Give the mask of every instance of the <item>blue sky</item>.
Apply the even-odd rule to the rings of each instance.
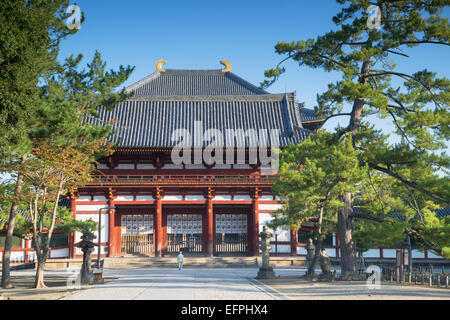
[[[331,18],[341,7],[333,0],[308,1],[304,0],[289,1],[283,0],[272,1],[262,0],[219,1],[213,0],[169,0],[165,1],[139,0],[120,1],[116,0],[79,0],[75,1],[85,13],[86,20],[77,34],[62,42],[61,57],[66,57],[71,54],[83,53],[89,60],[97,48],[108,63],[107,68],[116,68],[120,65],[132,65],[136,68],[126,85],[131,84],[154,72],[154,63],[160,59],[167,59],[166,68],[181,69],[221,69],[219,60],[227,59],[232,63],[232,72],[257,85],[264,79],[263,71],[277,64],[282,57],[274,53],[274,45],[279,41],[292,41],[313,38],[334,28]],[[299,101],[312,108],[316,102],[316,94],[324,91],[329,83],[338,79],[338,74],[328,73],[318,70],[298,66],[292,61],[285,65],[287,73],[267,91],[274,93],[296,91]],[[411,73],[426,68],[448,78],[450,49],[439,46],[428,45],[420,48],[406,49],[411,58],[396,56],[397,70],[406,73]],[[327,128],[333,128],[339,119],[328,123]],[[379,125],[388,128],[385,120],[378,120]],[[348,120],[344,118],[342,124]]]

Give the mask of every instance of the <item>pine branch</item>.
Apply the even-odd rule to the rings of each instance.
[[[374,169],[385,173],[397,179],[407,185],[411,187],[424,193],[437,201],[445,203],[447,205],[449,205],[450,201],[446,199],[441,196],[427,190],[421,186],[413,182],[407,180],[390,170],[390,168],[384,168],[374,164],[369,164],[370,167]]]

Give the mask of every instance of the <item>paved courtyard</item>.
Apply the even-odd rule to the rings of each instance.
[[[105,277],[117,277],[118,279],[104,285],[94,287],[64,298],[65,299],[132,300],[251,300],[289,299],[279,292],[253,279],[257,273],[257,269],[234,269],[230,268],[220,269],[193,268],[180,270],[176,269],[150,269],[128,270],[105,270]],[[297,274],[296,270],[286,270],[285,274]]]
[[[386,299],[395,300],[424,299],[438,300],[443,299],[450,300],[450,289],[441,289],[422,286],[407,285],[403,286],[387,283],[383,283],[380,289],[369,290],[364,282],[356,282],[312,283],[298,278],[305,273],[305,269],[283,268],[275,268],[277,279],[260,281],[254,279],[257,273],[257,268],[191,268],[180,270],[173,268],[165,269],[105,270],[104,276],[109,279],[105,284],[92,286],[69,292],[74,294],[62,298],[66,300],[208,300],[324,300],[328,299],[345,300],[357,300],[361,299],[374,300]],[[37,299],[42,299],[42,292],[35,292],[31,289],[21,289],[24,300],[29,298],[35,293]],[[46,271],[46,279],[68,276],[68,272],[60,271]],[[34,270],[13,271],[13,276],[20,277],[34,276]]]

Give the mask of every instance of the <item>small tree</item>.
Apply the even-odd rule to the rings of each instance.
[[[50,243],[56,224],[57,218],[62,219],[64,210],[59,207],[60,199],[62,195],[72,191],[89,180],[92,169],[91,163],[94,161],[94,154],[104,148],[102,141],[87,142],[82,140],[69,146],[65,145],[58,148],[48,145],[48,141],[43,140],[40,145],[35,147],[31,156],[27,161],[27,166],[24,171],[24,175],[25,183],[28,187],[25,196],[29,214],[31,218],[33,237],[33,244],[36,251],[37,261],[37,269],[35,283],[35,288],[40,288],[45,287],[44,280],[44,268],[49,253]]]
[[[33,244],[36,251],[37,261],[37,270],[35,282],[35,288],[45,287],[43,279],[43,272],[50,247],[50,243],[57,220],[60,216],[61,211],[59,205],[59,200],[62,195],[73,190],[77,183],[85,183],[89,179],[92,157],[95,145],[83,150],[81,145],[77,146],[60,148],[56,149],[46,144],[43,144],[33,149],[33,154],[27,162],[27,170],[24,172],[25,182],[28,186],[27,195],[27,199],[28,212],[31,218],[33,235]],[[91,150],[86,150],[90,148],[94,148]]]
[[[334,231],[337,223],[337,211],[343,209],[344,204],[340,199],[342,192],[354,192],[363,179],[367,168],[359,166],[356,156],[357,152],[353,147],[350,139],[340,144],[335,143],[338,136],[322,130],[315,135],[311,135],[298,145],[290,145],[280,152],[280,168],[279,172],[280,178],[273,186],[274,193],[287,199],[287,203],[277,213],[271,225],[288,225],[299,229],[304,221],[315,221],[318,236],[315,255],[307,274],[312,275],[315,264],[323,247],[322,244],[324,236]]]
[[[80,186],[85,185],[93,169],[92,165],[99,157],[107,155],[111,150],[112,145],[107,143],[105,139],[110,132],[111,126],[96,126],[85,122],[86,117],[96,117],[98,107],[102,105],[109,110],[128,96],[123,90],[115,92],[115,88],[124,82],[134,69],[130,67],[120,67],[119,71],[105,71],[105,64],[102,60],[97,51],[87,70],[78,70],[82,55],[67,58],[63,65],[58,65],[43,78],[34,115],[34,122],[27,133],[33,148],[23,161],[5,162],[4,168],[16,172],[22,177],[24,188],[15,193],[17,201],[26,204],[33,223],[33,241],[38,255],[38,268],[35,287],[43,287],[43,272],[51,238],[58,214],[60,196],[76,189]],[[41,236],[47,227],[45,241]]]

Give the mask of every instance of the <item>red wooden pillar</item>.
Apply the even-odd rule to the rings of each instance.
[[[254,192],[252,195],[253,200],[252,203],[252,219],[251,228],[251,232],[249,236],[250,238],[250,251],[252,255],[258,256],[259,254],[259,200],[261,196],[261,189],[257,188],[255,188]]]
[[[210,257],[212,257],[214,253],[214,230],[213,207],[212,200],[214,196],[214,192],[213,188],[208,188],[206,195],[206,218],[207,222],[206,235],[206,255]]]
[[[75,232],[71,232],[69,235],[69,258],[74,258],[75,254],[75,243],[76,241],[75,236]],[[71,208],[72,216],[75,220],[76,218],[76,201],[79,197],[78,193],[74,192],[75,193],[71,193],[70,196],[71,204],[70,202]]]
[[[291,228],[290,231],[290,239],[291,251],[291,255],[296,255],[297,253],[297,229],[295,228]]]
[[[116,252],[116,248],[115,243],[116,241],[115,236],[116,238],[115,227],[115,210],[111,209],[110,211],[109,209],[109,218],[108,239],[108,256],[110,257],[114,257]],[[114,200],[116,197],[115,192],[110,188],[108,191],[107,197],[108,201],[108,206],[110,207],[114,207]]]
[[[162,190],[158,187],[154,195],[155,201],[155,217],[154,222],[155,238],[156,242],[155,249],[155,256],[157,257],[161,257],[162,255],[162,244],[163,240],[162,233],[162,208],[161,199],[163,195],[162,194]]]
[[[27,250],[25,250],[24,256],[25,254],[24,261],[26,263],[30,262],[29,261],[29,251]],[[29,240],[24,240],[24,248],[28,249],[29,247]]]

